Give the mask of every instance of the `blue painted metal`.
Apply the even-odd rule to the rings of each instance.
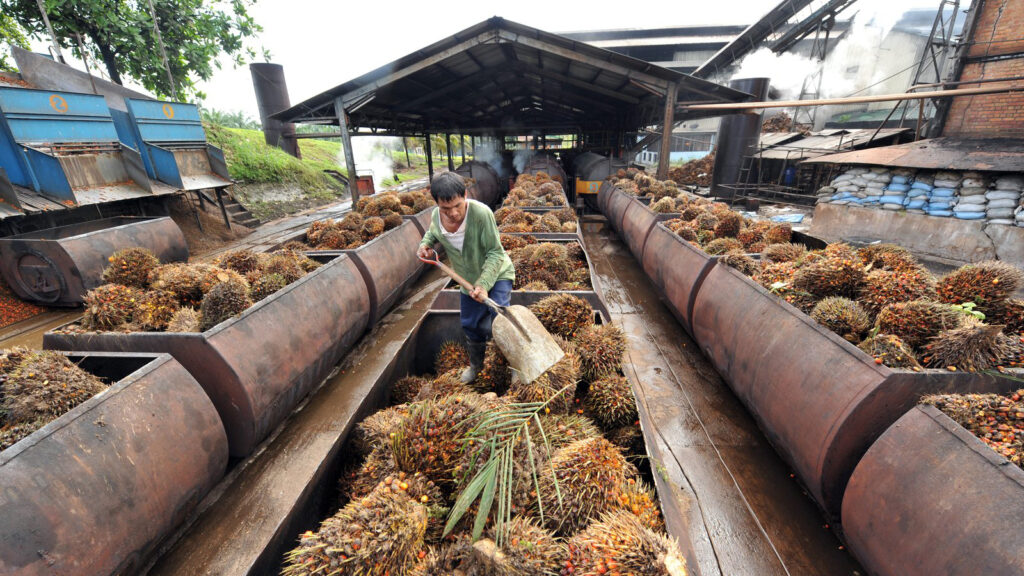
[[[127,114],[126,119],[115,113],[115,118],[123,143],[137,147],[141,153],[148,175],[152,178],[182,190],[226,186],[231,183],[221,150],[208,144],[198,108],[192,104],[173,102],[126,99]],[[206,157],[206,162],[199,161],[200,168],[196,167],[194,158],[197,154]],[[193,162],[189,167],[184,162]],[[190,154],[194,157],[185,159]]]
[[[23,145],[32,145],[58,143],[118,142],[118,135],[103,96],[16,88],[0,88],[0,112],[14,141]]]

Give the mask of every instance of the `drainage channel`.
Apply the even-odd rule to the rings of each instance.
[[[649,447],[665,467],[654,472],[660,493],[669,488],[679,505],[683,532],[675,531],[685,547],[690,547],[701,574],[817,575],[864,574],[854,559],[844,550],[815,505],[765,439],[755,422],[662,302],[625,244],[612,232],[596,222],[583,225],[584,239],[613,321],[622,326],[629,340],[625,369],[634,383]]]

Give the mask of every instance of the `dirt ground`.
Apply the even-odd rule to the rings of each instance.
[[[200,231],[196,218],[187,202],[182,199],[171,205],[171,217],[183,232],[190,252],[190,260],[200,258],[205,254],[215,251],[252,233],[251,229],[232,223],[230,230],[225,226],[218,207],[205,203],[205,210],[197,212],[204,231]]]

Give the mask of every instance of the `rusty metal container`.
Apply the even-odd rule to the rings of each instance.
[[[692,322],[694,304],[700,287],[717,260],[678,236],[660,223],[656,223],[649,235],[645,244],[641,261],[642,267],[648,277],[662,295],[666,304],[686,331],[694,337]]]
[[[0,268],[7,283],[22,299],[50,306],[79,306],[88,291],[102,284],[102,273],[109,263],[108,258],[116,251],[131,247],[141,247],[149,249],[163,262],[187,261],[189,253],[185,239],[179,227],[168,217],[154,218],[114,217],[42,230],[0,238]]]
[[[833,520],[839,517],[843,493],[854,467],[873,442],[925,394],[957,392],[1003,392],[1020,384],[993,375],[931,370],[920,371],[898,370],[875,364],[874,359],[728,265],[713,266],[698,290],[692,310],[693,335],[705,354],[756,419],[770,443],[793,468],[814,499]]]
[[[58,330],[44,334],[44,347],[48,349],[170,353],[196,378],[213,402],[226,428],[232,457],[243,457],[251,453],[260,442],[283,421],[299,401],[320,382],[367,328],[371,310],[370,294],[354,260],[345,254],[315,256],[324,265],[238,315],[202,333],[137,332],[133,333],[63,333]]]
[[[404,215],[401,217],[405,220],[409,220],[414,222],[415,226],[419,229],[421,236],[426,233],[430,226],[434,207],[431,207],[423,210],[416,214],[412,215]]]
[[[534,175],[540,172],[544,172],[550,176],[553,180],[559,182],[562,186],[564,191],[568,181],[566,173],[559,160],[549,154],[536,154],[528,159],[521,173]]]
[[[851,477],[843,503],[844,532],[850,548],[870,574],[881,576],[966,576],[980,574],[1024,574],[1024,545],[1020,537],[1021,519],[1024,515],[1024,471],[1012,464],[933,406],[916,406],[893,424],[867,452]]]
[[[638,262],[642,262],[646,243],[650,234],[658,223],[679,217],[679,213],[656,213],[637,199],[630,196],[630,201],[625,207],[619,231],[620,235]],[[614,201],[611,207],[615,207]]]
[[[456,169],[456,173],[465,178],[470,178],[475,181],[467,190],[467,198],[472,198],[492,207],[497,205],[501,195],[498,173],[488,163],[473,160],[462,164]]]
[[[628,208],[633,202],[634,197],[627,194],[618,188],[613,186],[609,186],[607,197],[603,204],[602,211],[614,231],[621,233],[623,223],[623,219]],[[599,200],[602,194],[599,193]]]
[[[228,442],[218,413],[195,379],[171,356],[143,354],[68,353],[84,370],[113,381],[111,387],[0,453],[0,573],[19,576],[64,574],[97,575],[137,573],[150,555],[224,475],[228,459]]]
[[[370,326],[376,324],[398,301],[407,288],[417,280],[427,266],[416,257],[416,251],[423,235],[415,223],[408,221],[356,249],[344,251],[352,260],[359,271],[368,290],[370,299],[369,318]]]

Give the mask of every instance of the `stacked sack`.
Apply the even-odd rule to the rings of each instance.
[[[940,172],[931,176],[919,175],[916,179],[927,183],[931,188],[928,195],[929,201],[927,208],[927,214],[938,217],[955,217],[958,203],[958,193],[962,179],[959,174],[948,172]]]
[[[919,214],[927,214],[931,186],[926,178],[920,182],[916,182],[914,178],[914,171],[903,168],[893,171],[892,179],[887,189],[891,191],[903,192],[906,197],[904,204],[905,209],[909,212]]]
[[[1024,188],[1024,179],[1020,176],[1002,176],[995,180],[993,188],[985,193],[987,201],[986,215],[990,224],[1008,225],[1019,224],[1023,221],[1016,218],[1020,215],[1020,208],[1021,193]]]
[[[855,202],[863,206],[872,206],[884,203],[886,195],[896,192],[890,189],[890,184],[892,179],[892,175],[889,169],[880,167],[874,167],[860,177],[866,182],[865,187],[857,194],[858,198]]]
[[[978,220],[984,219],[988,201],[986,194],[988,188],[986,179],[983,174],[975,172],[965,172],[962,176],[959,191],[958,204],[955,215],[959,219]]]
[[[819,202],[843,205],[853,203],[858,205],[865,196],[864,191],[870,181],[863,176],[871,172],[866,168],[851,168],[833,180],[828,187],[823,188],[822,190],[829,188],[833,190],[831,196],[822,197],[822,191],[819,191]]]

